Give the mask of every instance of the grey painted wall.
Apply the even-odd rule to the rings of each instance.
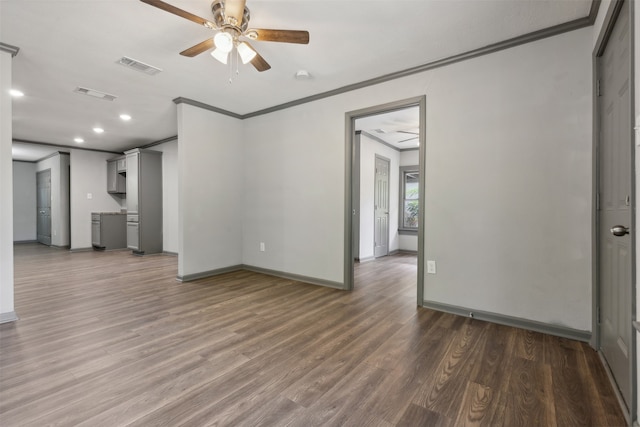
[[[40,161],[36,165],[36,171],[51,170],[51,244],[54,246],[65,247],[70,245],[70,208],[69,204],[70,198],[70,175],[69,171],[70,161],[70,156],[67,154],[57,154]]]
[[[375,156],[379,155],[390,160],[389,193],[390,206],[389,213],[389,252],[399,249],[398,221],[399,201],[399,164],[400,152],[392,149],[362,134],[361,136],[360,177],[360,244],[359,255],[360,259],[374,258],[374,230],[375,226],[374,209],[375,169]]]
[[[167,252],[178,253],[178,217],[179,213],[178,192],[178,146],[177,139],[153,147],[150,149],[163,152],[162,159],[162,172],[163,176],[162,180],[163,202],[163,250]]]
[[[438,275],[428,275],[424,287],[425,298],[433,301],[583,330],[591,330],[591,242],[590,238],[591,210],[591,28],[586,28],[474,59],[265,115],[245,120],[245,183],[246,201],[244,229],[244,259],[247,264],[340,282],[343,274],[345,112],[426,94],[427,98],[426,157],[426,258],[437,260]],[[257,250],[262,238],[272,242],[273,252],[265,254]]]
[[[235,265],[242,264],[243,171],[243,161],[242,124],[240,120],[201,109],[185,104],[179,104],[177,108],[178,114],[178,161],[179,165],[178,184],[178,219],[180,232],[178,238],[178,276],[186,276]]]
[[[36,163],[13,161],[13,241],[33,241],[37,239],[36,230],[37,211],[36,204]]]
[[[71,150],[71,249],[80,249],[91,248],[91,212],[120,212],[124,198],[107,193],[107,170],[106,161],[117,156],[113,154],[83,150]]]
[[[5,320],[9,321],[15,319],[14,306],[13,240],[13,211],[12,136],[12,102],[9,92],[12,82],[12,57],[10,53],[0,50],[0,200],[3,200],[0,204],[0,321]]]

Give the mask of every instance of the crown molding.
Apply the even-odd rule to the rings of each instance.
[[[245,114],[239,114],[216,107],[197,101],[181,97],[174,99],[173,102],[177,104],[183,103],[215,112],[242,120],[286,109],[311,102],[382,83],[450,65],[479,57],[540,40],[594,25],[602,0],[592,0],[589,14],[584,17],[529,33],[496,43],[414,67],[396,72],[380,76],[367,80],[288,102]]]
[[[0,42],[0,51],[6,52],[11,54],[13,58],[17,55],[20,49],[19,47],[14,46],[4,43]]]

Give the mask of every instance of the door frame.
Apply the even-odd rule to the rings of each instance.
[[[377,177],[377,161],[381,160],[387,163],[389,172],[387,182],[386,194],[388,200],[390,197],[390,185],[391,163],[390,159],[376,153],[374,156],[374,178],[373,176],[374,184],[374,210],[373,214],[374,218],[374,227],[373,234],[374,238],[373,245],[373,255],[374,259],[379,257],[376,257],[376,227],[375,223],[376,217],[376,210],[375,199],[377,195],[375,191],[377,184],[376,175]],[[387,234],[386,238],[387,242],[387,249],[386,254],[381,256],[388,256],[390,252],[389,250],[390,234],[391,225],[389,221],[390,217],[389,210],[387,213]],[[355,161],[359,160],[354,158],[354,162]],[[387,208],[390,209],[390,206]]]
[[[355,180],[353,174],[357,167],[353,162],[359,159],[359,154],[356,158],[357,146],[356,142],[355,123],[356,119],[368,116],[415,106],[419,106],[419,171],[420,175],[419,190],[419,196],[422,208],[426,205],[425,201],[426,139],[426,95],[406,99],[352,111],[345,113],[345,205],[344,258],[344,277],[343,290],[354,290],[354,267],[353,244],[354,218],[359,210],[354,204],[354,194],[359,195],[359,180]],[[417,289],[417,306],[424,306],[424,262],[425,228],[424,224],[425,212],[424,208],[420,210],[418,232]]]
[[[590,345],[597,350],[619,401],[621,408],[629,423],[637,417],[637,371],[636,350],[637,346],[636,333],[632,326],[632,331],[629,352],[629,359],[631,379],[631,392],[628,412],[603,356],[599,350],[601,343],[601,332],[598,319],[600,296],[599,264],[600,260],[600,239],[598,233],[599,226],[598,201],[600,170],[599,148],[600,144],[600,110],[598,100],[598,82],[601,78],[600,59],[606,47],[624,1],[629,1],[630,73],[630,123],[635,123],[635,62],[634,47],[635,43],[634,14],[634,2],[627,0],[613,0],[610,4],[592,54],[593,85],[592,96],[593,115],[592,126],[593,167],[592,198],[592,244],[592,335]],[[637,318],[636,303],[636,277],[637,273],[636,256],[636,241],[637,237],[636,224],[636,186],[635,147],[636,141],[635,132],[632,126],[631,131],[630,164],[631,222],[630,226],[631,250],[631,308],[631,321]]]

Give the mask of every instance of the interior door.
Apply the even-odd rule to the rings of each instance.
[[[37,173],[37,195],[36,199],[37,205],[37,241],[46,245],[51,245],[51,170],[49,169]]]
[[[389,177],[390,163],[388,159],[376,156],[375,161],[375,165],[374,212],[375,227],[374,234],[374,257],[379,257],[388,255],[389,249]]]
[[[598,101],[598,110],[600,130],[598,143],[599,169],[598,251],[599,283],[599,325],[600,349],[609,367],[622,396],[629,408],[631,395],[631,367],[630,363],[632,328],[631,303],[632,267],[633,259],[631,229],[633,208],[631,177],[633,157],[631,153],[631,127],[629,10],[628,1],[625,1],[602,55],[598,60],[600,87]]]

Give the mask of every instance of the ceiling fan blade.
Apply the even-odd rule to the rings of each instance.
[[[242,24],[246,0],[226,0],[224,4],[224,11],[226,18],[235,18],[237,27],[240,27]]]
[[[214,43],[212,38],[208,38],[202,42],[191,47],[179,53],[181,55],[189,57],[193,57],[202,53],[214,47]]]
[[[307,44],[309,43],[309,31],[291,30],[263,29],[250,29],[245,32],[246,36],[253,40],[261,41],[284,42],[288,43]]]
[[[417,139],[420,137],[417,136],[415,137],[414,137],[398,141],[397,143],[401,143]]]
[[[186,11],[164,2],[160,0],[140,0],[142,2],[158,8],[165,11],[184,18],[191,21],[204,26],[211,29],[215,29],[217,28],[215,24],[205,19]]]
[[[404,133],[408,134],[419,135],[419,132],[415,132],[409,131],[398,130],[397,132],[400,133]]]
[[[255,57],[251,60],[251,64],[258,70],[256,71],[262,72],[270,69],[271,67],[257,51],[253,48],[254,47],[249,45],[256,53]]]

